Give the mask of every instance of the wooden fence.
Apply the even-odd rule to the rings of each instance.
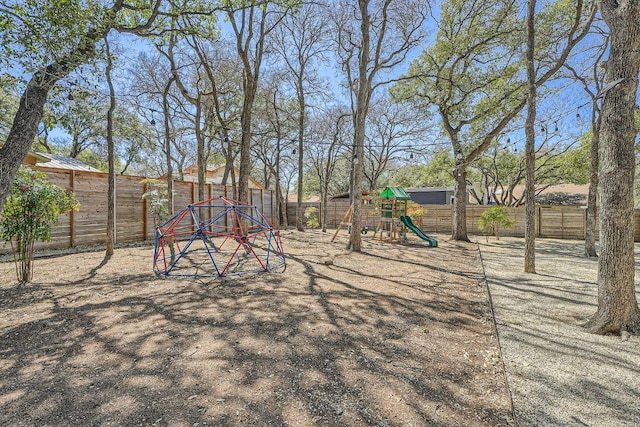
[[[102,245],[106,243],[107,196],[107,174],[102,173],[56,169],[42,167],[38,169],[46,173],[51,182],[74,192],[81,206],[79,211],[61,215],[59,224],[53,230],[52,241],[48,244],[38,243],[36,247],[65,248],[79,246]],[[116,176],[116,243],[122,243],[154,240],[154,225],[152,215],[148,208],[148,202],[141,198],[145,191],[144,177],[134,176]],[[536,206],[537,235],[541,237],[572,239],[584,239],[586,227],[586,209],[576,206]],[[426,232],[450,233],[452,229],[452,205],[424,205],[426,212],[422,217],[414,220]],[[250,189],[250,203],[257,206],[265,216],[275,223],[275,193],[269,190]],[[174,185],[174,209],[178,210],[197,200],[197,183],[175,180]],[[328,203],[327,226],[332,229],[339,226],[349,208],[349,200],[338,199]],[[507,209],[517,225],[512,229],[504,229],[502,235],[524,236],[524,207]],[[470,234],[481,234],[477,221],[487,206],[467,205],[467,227]],[[371,229],[376,227],[379,221],[379,215],[375,210],[374,204],[364,204],[361,223]],[[208,198],[222,196],[229,197],[233,194],[230,186],[207,184],[206,193]],[[290,226],[296,224],[297,204],[291,203],[286,207]],[[635,226],[634,235],[635,241],[640,241],[640,210],[636,210],[634,220]],[[319,203],[303,203],[302,215],[308,206],[320,207]],[[11,249],[6,245],[0,248],[0,253],[7,253]]]
[[[551,206],[541,205],[536,207],[536,216],[537,236],[542,237],[568,239],[584,239],[586,230],[586,208],[578,206]],[[453,214],[453,207],[449,205],[422,205],[427,212],[421,217],[413,221],[420,224],[426,233],[431,232],[448,233],[452,232]],[[336,200],[328,203],[327,216],[327,227],[332,228],[338,227],[349,207],[349,202],[345,200]],[[501,231],[502,235],[523,237],[525,226],[525,211],[523,206],[516,208],[507,208],[510,216],[515,222],[515,227],[511,229],[505,229]],[[479,218],[489,206],[483,205],[467,205],[467,229],[470,234],[482,234],[478,224]],[[374,205],[363,205],[362,225],[371,229],[378,224],[379,216],[374,210]],[[636,242],[640,241],[640,210],[636,210],[634,214],[634,238]],[[295,225],[297,212],[297,205],[289,203],[287,207],[288,220],[290,225]],[[303,203],[302,214],[306,208],[311,206],[319,208],[319,203]]]
[[[105,245],[106,238],[108,174],[103,173],[67,170],[39,167],[37,169],[47,174],[50,182],[74,192],[80,204],[80,210],[59,216],[59,225],[54,227],[50,244],[38,243],[36,248],[65,248],[92,245]],[[155,226],[152,215],[148,208],[148,202],[141,197],[147,191],[143,183],[144,177],[117,175],[116,180],[116,201],[115,205],[116,229],[116,243],[137,242],[154,239]],[[178,211],[197,200],[197,183],[174,180],[174,210]],[[249,189],[250,204],[256,205],[266,217],[273,222],[275,211],[275,195],[271,190]],[[232,197],[232,187],[219,185],[207,184],[206,193],[208,199],[220,196]],[[7,245],[0,248],[0,253],[7,253],[11,249]]]

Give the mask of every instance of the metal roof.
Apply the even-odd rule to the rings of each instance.
[[[50,160],[46,162],[40,162],[35,165],[50,168],[63,169],[80,171],[99,172],[103,172],[86,164],[76,159],[66,157],[58,155],[39,152],[35,154]]]

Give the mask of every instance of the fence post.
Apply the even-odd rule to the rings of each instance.
[[[70,212],[70,218],[69,216],[70,224],[70,247],[75,247],[75,225],[76,219],[75,214],[75,210],[72,209]],[[71,192],[74,192],[75,184],[75,171],[71,169],[69,183]]]
[[[169,196],[170,210],[170,216],[173,216],[174,212],[175,204],[175,196],[174,198],[175,192],[175,179],[171,178],[171,187],[172,189],[171,194],[167,195]]]
[[[275,218],[276,214],[276,210],[274,206],[274,204],[275,194],[273,190],[270,190],[270,199],[271,213],[271,217],[272,223],[276,225],[279,228],[281,224],[280,223],[279,218]]]
[[[260,194],[260,200],[261,212],[265,213],[264,212],[264,190],[262,189],[259,190]]]
[[[148,223],[148,202],[146,198],[141,198],[143,201],[143,221],[142,219],[143,227],[143,240],[146,241],[148,237],[147,235]],[[145,183],[143,183],[143,196],[148,190],[148,185],[145,181]]]

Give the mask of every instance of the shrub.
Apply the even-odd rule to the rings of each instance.
[[[79,209],[79,204],[72,192],[67,192],[61,187],[51,184],[44,173],[34,171],[28,168],[21,167],[16,176],[0,216],[0,237],[11,244],[16,265],[17,279],[21,285],[32,280],[34,241],[50,242],[52,225],[57,224],[59,215],[74,209]]]
[[[307,226],[313,229],[317,228],[320,226],[319,221],[317,217],[317,214],[318,208],[314,207],[307,207],[305,210],[304,215],[306,219]]]
[[[412,201],[409,201],[406,215],[407,215],[413,219],[411,220],[417,221],[421,220],[423,216],[427,214],[429,212],[423,206]]]
[[[479,220],[479,227],[487,236],[487,241],[489,235],[494,235],[499,240],[500,227],[512,228],[515,226],[515,222],[509,215],[506,208],[502,206],[493,206],[483,212]]]
[[[148,178],[141,181],[145,185],[146,191],[141,197],[148,202],[148,206],[154,221],[154,228],[156,228],[167,220],[169,215],[168,206],[167,184],[155,179]]]

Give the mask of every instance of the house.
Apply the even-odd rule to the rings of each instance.
[[[449,205],[453,204],[454,192],[454,187],[425,187],[423,188],[410,188],[406,190],[413,202],[423,205]],[[469,197],[467,193],[467,203],[469,203]]]
[[[29,151],[21,163],[26,166],[32,166],[49,168],[71,170],[101,172],[103,172],[86,164],[76,159],[66,157],[58,155],[41,152],[35,152]],[[0,147],[2,147],[3,143],[0,143]]]
[[[225,166],[216,166],[206,170],[206,184],[215,184],[220,185],[224,176]],[[198,182],[198,165],[191,165],[186,167],[183,173],[183,180],[189,182]],[[258,181],[251,177],[249,177],[249,188],[260,189],[265,189]],[[241,171],[238,168],[234,167],[234,172],[237,180]],[[227,185],[231,184],[231,179],[228,177]],[[160,178],[166,178],[165,174]]]
[[[305,203],[320,203],[321,199],[320,195],[316,194],[313,194],[306,197],[303,201]],[[295,193],[288,193],[287,198],[288,196],[287,201],[290,203],[297,203],[298,197],[297,192]]]
[[[49,159],[43,156],[39,153],[31,152],[29,152],[25,158],[22,163],[23,165],[32,166],[36,166],[34,165],[45,163],[49,161]]]
[[[543,205],[561,205],[582,206],[586,206],[589,188],[589,184],[558,184],[556,185],[550,185],[545,187],[541,190],[537,190],[535,198],[536,204]],[[514,186],[513,195],[516,198],[521,198],[524,192],[525,186],[523,185]]]
[[[41,159],[35,165],[39,167],[58,169],[92,172],[102,172],[100,170],[90,166],[77,159],[65,157],[59,155],[39,152],[35,154]]]

